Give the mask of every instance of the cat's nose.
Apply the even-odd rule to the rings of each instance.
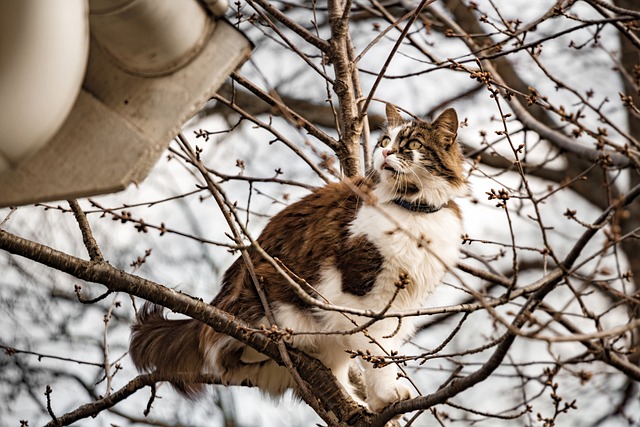
[[[386,159],[390,151],[391,150],[385,149],[382,150],[383,159]]]

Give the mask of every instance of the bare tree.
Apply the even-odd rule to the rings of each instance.
[[[0,398],[3,422],[26,425],[46,419],[51,427],[93,417],[106,423],[108,413],[131,424],[183,425],[208,416],[225,425],[237,425],[233,396],[222,386],[214,386],[214,405],[182,402],[167,411],[159,397],[172,397],[157,374],[135,376],[126,355],[128,328],[141,298],[200,321],[251,346],[295,372],[304,401],[326,425],[383,426],[399,415],[401,425],[467,425],[486,420],[492,425],[547,425],[639,426],[640,322],[637,317],[640,291],[640,9],[634,0],[472,1],[467,0],[279,2],[248,0],[235,3],[230,20],[255,40],[254,56],[182,132],[147,184],[122,195],[3,211],[0,221],[0,248],[5,252],[0,302],[7,319],[3,320]],[[362,176],[368,168],[384,101],[396,104],[409,116],[429,117],[446,106],[454,106],[463,118],[460,131],[467,155],[471,197],[462,203],[467,232],[461,237],[465,257],[434,296],[433,305],[410,313],[373,313],[344,308],[345,312],[371,318],[417,316],[424,321],[417,336],[399,352],[377,363],[397,363],[418,396],[373,414],[355,403],[320,362],[286,345],[289,335],[302,332],[271,325],[259,331],[204,302],[216,293],[215,278],[233,256],[257,244],[254,238],[269,216],[293,199],[326,182]],[[305,294],[312,304],[340,310]],[[304,292],[291,277],[292,292]],[[216,379],[203,375],[203,383],[216,383]]]

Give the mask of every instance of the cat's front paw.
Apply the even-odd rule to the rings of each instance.
[[[382,411],[387,406],[393,403],[409,399],[412,397],[412,391],[405,385],[399,382],[393,386],[377,387],[371,390],[367,388],[367,398],[366,402],[371,410],[378,413]]]

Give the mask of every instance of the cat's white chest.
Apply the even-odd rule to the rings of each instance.
[[[459,257],[460,237],[462,230],[461,221],[451,209],[443,209],[434,213],[415,213],[394,205],[362,206],[351,225],[350,230],[354,236],[363,235],[376,246],[384,260],[376,285],[379,296],[395,291],[395,284],[398,280],[400,273],[408,272],[411,282],[405,293],[404,298],[398,298],[397,309],[414,308],[423,304],[426,298],[440,281],[448,269],[454,267]]]

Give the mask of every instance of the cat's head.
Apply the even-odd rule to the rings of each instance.
[[[394,106],[386,104],[387,125],[383,130],[373,153],[373,166],[379,177],[379,196],[385,201],[400,198],[410,202],[425,202],[441,207],[454,197],[465,195],[468,191],[463,169],[463,156],[457,140],[458,120],[455,110],[447,109],[431,123],[421,120],[404,120]]]

